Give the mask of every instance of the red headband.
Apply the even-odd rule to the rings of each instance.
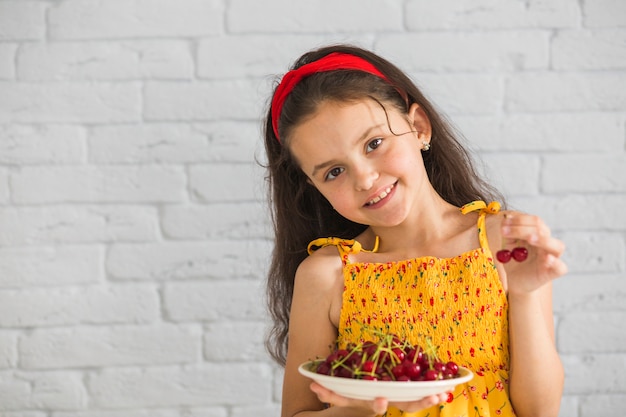
[[[339,70],[357,70],[369,73],[377,76],[389,82],[386,76],[379,71],[372,63],[358,56],[336,52],[325,56],[318,60],[304,65],[285,74],[275,92],[272,102],[271,111],[272,125],[274,133],[280,143],[278,132],[278,120],[281,114],[283,105],[286,99],[293,89],[302,79],[315,73]]]

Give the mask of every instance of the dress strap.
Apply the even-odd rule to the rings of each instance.
[[[479,215],[477,225],[480,244],[481,248],[489,250],[488,242],[485,224],[485,219],[487,214],[495,214],[499,212],[501,207],[500,203],[496,201],[491,202],[487,204],[483,201],[477,200],[464,205],[461,209],[462,214],[467,214],[475,211],[479,211]]]
[[[370,250],[363,249],[362,245],[357,241],[353,239],[349,240],[335,237],[321,238],[316,239],[309,243],[307,250],[310,255],[317,250],[327,246],[336,246],[345,265],[349,263],[348,255],[352,254],[356,254],[362,251],[369,252],[377,252],[379,245],[379,237],[376,235],[374,248]]]

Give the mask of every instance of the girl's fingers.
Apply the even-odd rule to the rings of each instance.
[[[321,402],[331,404],[338,407],[348,407],[348,406],[364,408],[368,408],[378,415],[381,415],[385,413],[388,407],[388,401],[384,398],[377,398],[371,401],[360,400],[356,400],[341,396],[332,391],[329,390],[314,382],[310,384],[310,388],[318,397]]]
[[[564,244],[559,240],[552,237],[550,230],[540,218],[535,216],[519,214],[507,214],[502,223],[502,235],[509,243],[514,244],[518,241],[522,240],[535,247],[555,256],[559,257],[564,251]]]
[[[406,412],[415,412],[435,405],[446,401],[449,393],[445,393],[429,396],[417,401],[407,402],[398,402],[390,403],[386,398],[377,398],[371,401],[357,400],[347,398],[339,395],[329,390],[314,382],[310,386],[311,390],[316,393],[320,401],[324,403],[328,403],[338,407],[345,407],[349,406],[356,407],[368,408],[378,415],[383,415],[386,411],[390,404]]]
[[[422,410],[447,401],[448,393],[441,393],[443,394],[432,395],[413,402],[392,403],[390,404],[405,412],[414,412]]]

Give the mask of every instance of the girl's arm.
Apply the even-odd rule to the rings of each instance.
[[[303,362],[327,356],[337,339],[337,330],[331,319],[334,309],[340,308],[341,296],[343,289],[343,282],[340,259],[333,247],[321,249],[302,263],[296,273],[290,318],[288,351],[284,376],[282,398],[282,417],[304,416],[331,416],[335,415],[374,416],[374,412],[365,408],[357,409],[326,408],[310,388],[312,381],[298,373],[297,367]]]
[[[334,247],[320,250],[305,260],[296,273],[289,328],[289,343],[283,383],[282,404],[282,417],[307,417],[311,416],[320,417],[364,417],[382,415],[390,404],[407,411],[415,411],[426,408],[446,400],[447,394],[427,397],[419,401],[403,403],[389,403],[384,397],[371,401],[353,400],[338,395],[324,388],[301,375],[297,369],[300,364],[306,361],[328,356],[337,339],[337,326],[341,304],[341,299],[344,287],[341,262]],[[326,407],[324,403],[332,403],[333,407]]]
[[[519,213],[506,214],[500,229],[503,238],[514,246],[526,246],[530,252],[527,260],[519,263],[513,260],[505,265],[499,265],[500,272],[504,274],[508,292],[510,347],[511,358],[510,371],[510,395],[513,406],[518,417],[556,417],[559,411],[564,381],[564,371],[555,344],[552,304],[552,280],[565,274],[567,269],[560,257],[564,249],[563,243],[552,237],[547,226],[537,217]]]

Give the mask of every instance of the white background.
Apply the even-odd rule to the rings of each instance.
[[[375,50],[403,68],[465,135],[490,179],[504,191],[514,207],[541,215],[567,244],[568,275],[555,283],[554,300],[557,342],[567,373],[561,417],[623,416],[626,391],[626,4],[622,0],[342,0],[0,0],[0,417],[267,417],[279,414],[281,371],[267,357],[262,344],[267,325],[262,284],[272,242],[264,197],[260,125],[272,86],[299,54],[326,43],[349,42]]]

